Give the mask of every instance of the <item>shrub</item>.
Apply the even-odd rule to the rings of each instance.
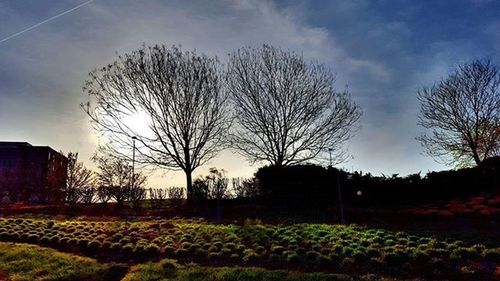
[[[284,251],[284,247],[282,246],[276,245],[271,247],[271,252],[275,254],[279,254],[278,255],[282,253]]]
[[[174,256],[176,252],[176,248],[170,245],[164,248],[164,252],[166,256],[171,257],[173,257]]]
[[[36,234],[32,234],[28,236],[27,239],[28,242],[33,243],[38,242],[38,241],[40,238],[40,236]]]
[[[431,261],[431,269],[438,272],[443,272],[447,269],[447,265],[446,264],[443,260],[435,258],[434,257]]]
[[[246,262],[256,262],[258,258],[258,256],[256,252],[254,250],[250,249],[245,249],[243,252],[243,260]]]
[[[198,259],[200,259],[207,258],[208,256],[209,251],[208,253],[208,251],[202,248],[199,248],[194,250],[194,257]]]
[[[225,247],[221,249],[221,252],[222,256],[227,258],[228,257],[232,254],[232,250]]]
[[[450,260],[451,259],[458,262],[459,261],[468,261],[477,259],[481,256],[480,255],[475,249],[471,248],[466,248],[460,247],[456,249],[451,252],[450,256]]]
[[[352,270],[354,268],[355,264],[355,262],[353,258],[347,257],[343,259],[340,265],[341,268],[345,270]]]
[[[427,263],[430,259],[431,257],[426,253],[428,252],[422,251],[415,251],[410,254],[410,258],[414,260],[418,263]]]
[[[300,262],[300,258],[296,251],[290,250],[286,250],[288,251],[284,251],[282,254],[287,262],[292,263],[296,263]]]
[[[98,251],[101,247],[101,243],[99,241],[93,240],[88,243],[87,248],[88,249],[92,252],[93,252],[93,253]]]
[[[281,256],[275,253],[271,253],[268,258],[269,262],[274,263],[280,262],[281,260]]]
[[[379,249],[373,248],[374,247],[371,247],[367,248],[367,255],[370,257],[378,257],[380,256],[380,252]]]
[[[134,250],[134,245],[130,243],[126,244],[121,247],[121,252],[126,256],[128,256],[132,254]]]
[[[484,251],[484,256],[487,261],[493,262],[500,263],[500,248],[495,248],[491,249],[488,249]]]
[[[208,259],[211,260],[217,260],[221,258],[222,258],[222,253],[220,252],[209,252],[208,255]]]
[[[315,251],[307,251],[306,254],[305,259],[306,257],[306,261],[313,263],[318,263],[321,256],[321,254]]]
[[[404,256],[400,255],[402,254],[398,252],[387,252],[383,257],[383,261],[388,264],[386,265],[393,266],[397,266],[402,264],[405,260]]]

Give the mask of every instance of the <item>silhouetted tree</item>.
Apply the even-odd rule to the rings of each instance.
[[[90,185],[86,185],[79,189],[79,193],[80,201],[83,203],[88,204],[95,203],[97,200],[98,199],[97,194],[97,189],[93,183]]]
[[[418,97],[421,103],[419,120],[418,124],[431,131],[417,138],[421,143],[428,155],[443,160],[448,163],[462,164],[479,163],[485,159],[500,154],[500,75],[499,68],[488,60],[475,60],[461,65],[450,75],[433,86],[421,89],[418,93]]]
[[[183,52],[177,47],[168,48],[162,45],[156,45],[152,47],[144,47],[118,58],[115,62],[100,69],[93,70],[83,90],[90,96],[89,102],[81,106],[90,117],[93,127],[106,138],[107,144],[102,146],[100,151],[116,158],[131,160],[132,145],[131,138],[137,137],[137,163],[150,164],[170,169],[180,169],[185,172],[188,198],[192,191],[192,172],[211,159],[223,148],[226,131],[230,124],[227,117],[225,104],[226,98],[221,88],[218,60],[193,52]],[[147,117],[143,126],[148,132],[139,132],[127,123],[126,119],[135,114],[142,114]]]
[[[230,55],[226,76],[228,92],[235,109],[234,115],[237,122],[232,138],[232,146],[252,162],[268,161],[271,165],[281,166],[292,165],[314,160],[326,160],[325,156],[330,148],[334,154],[334,160],[338,163],[347,159],[342,144],[351,137],[352,130],[361,116],[361,110],[350,98],[347,93],[336,93],[333,87],[334,75],[321,64],[306,62],[301,55],[271,46],[265,45],[261,48],[243,48]]]
[[[260,191],[258,183],[254,177],[246,179],[240,178],[232,178],[232,193],[233,191],[235,197],[238,198],[250,198],[255,197],[259,195]]]
[[[225,199],[230,197],[229,190],[228,191],[229,183],[229,179],[225,176],[226,173],[224,169],[219,170],[214,167],[209,169],[209,174],[203,177],[201,176],[194,180],[194,192],[196,199],[200,200],[213,199]]]
[[[67,167],[67,177],[65,195],[65,201],[72,204],[83,200],[82,195],[87,195],[87,189],[94,187],[94,173],[90,170],[84,167],[83,163],[78,161],[78,153],[73,152],[69,152],[67,155],[68,162]],[[88,201],[87,199],[82,201]]]
[[[164,206],[165,202],[165,201],[168,197],[167,196],[167,190],[162,188],[150,188],[149,191],[149,195],[151,202],[152,207],[156,209],[160,209]]]
[[[143,187],[146,181],[146,177],[140,173],[135,173],[133,183],[132,182],[132,167],[124,160],[116,159],[103,156],[99,156],[95,155],[93,159],[98,165],[97,181],[99,185],[99,192],[103,193],[107,192],[107,196],[111,199],[116,201],[120,206],[126,201],[132,201],[137,202],[143,199],[142,192]],[[100,193],[99,197],[102,198],[106,195]]]

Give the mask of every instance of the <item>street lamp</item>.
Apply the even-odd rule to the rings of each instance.
[[[135,169],[135,152],[136,148],[135,146],[135,142],[137,139],[137,137],[136,136],[132,136],[133,146],[133,151],[132,168],[132,172],[131,187],[134,187]]]

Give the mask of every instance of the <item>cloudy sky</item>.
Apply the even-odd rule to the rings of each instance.
[[[224,62],[228,53],[242,46],[257,46],[267,43],[302,52],[307,59],[324,63],[337,74],[336,87],[341,90],[348,88],[356,102],[363,108],[362,128],[349,143],[349,149],[354,158],[341,166],[350,170],[360,170],[380,174],[406,174],[447,168],[420,154],[421,148],[414,138],[422,131],[415,123],[418,112],[416,90],[445,76],[459,63],[476,58],[489,57],[497,63],[500,59],[500,1],[476,0],[436,1],[374,1],[366,0],[332,1],[225,1],[41,0],[0,0],[0,140],[27,141],[35,145],[48,145],[58,150],[80,152],[81,158],[92,168],[90,160],[98,141],[79,105],[86,98],[81,89],[89,71],[114,60],[116,53],[125,53],[140,47],[142,43],[176,45],[217,56]],[[230,151],[225,151],[209,165],[226,169],[230,176],[249,176],[255,169]],[[150,180],[150,186],[183,185],[182,174],[157,172]],[[196,172],[206,172],[206,167]]]

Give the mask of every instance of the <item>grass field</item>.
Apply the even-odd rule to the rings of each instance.
[[[251,268],[207,267],[203,267],[195,265],[178,265],[174,260],[163,260],[157,263],[149,263],[133,266],[130,271],[122,281],[138,281],[161,280],[184,281],[320,281],[381,280],[381,278],[374,276],[351,277],[347,275],[343,274],[311,273],[304,273],[295,271],[275,270],[267,270],[260,268]]]
[[[28,218],[0,218],[0,241],[31,243],[96,258],[103,262],[142,263],[168,258],[177,260],[181,264],[197,263],[204,266],[197,274],[212,273],[206,266],[238,266],[311,272],[316,271],[351,274],[355,273],[410,277],[415,276],[466,276],[479,278],[490,275],[500,261],[499,241],[486,241],[488,243],[429,235],[418,235],[353,225],[304,224],[284,225],[266,225],[256,221],[248,220],[242,225],[216,225],[199,219],[177,220],[111,221],[59,220]],[[150,272],[159,265],[138,266],[138,272]],[[219,269],[215,275],[226,274],[247,274],[236,271]],[[224,279],[205,279],[210,280],[247,280],[228,277]],[[81,260],[90,266],[92,260]],[[192,268],[185,269],[181,272],[192,272]],[[45,268],[50,265],[41,265],[37,268]],[[96,272],[100,268],[90,267]],[[178,280],[184,280],[181,273]],[[262,280],[275,280],[270,277]],[[2,266],[6,272],[10,269]]]
[[[52,249],[32,245],[13,243],[0,243],[0,269],[2,273],[0,280],[26,281],[41,280],[109,280],[109,272],[111,267],[107,265],[102,265],[95,260],[90,258],[77,256],[72,254],[62,253]]]

